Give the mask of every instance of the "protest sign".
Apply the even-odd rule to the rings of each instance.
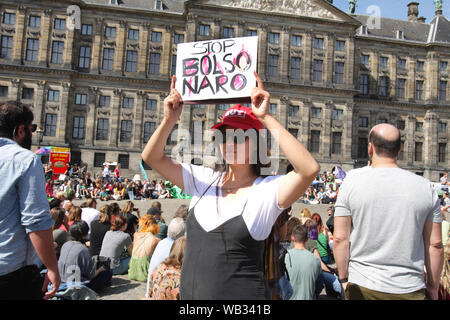
[[[181,95],[184,102],[192,104],[199,102],[204,103],[213,103],[219,99],[222,104],[225,100],[228,102],[250,102],[250,93],[256,82],[254,74],[257,64],[257,55],[258,37],[243,37],[239,38],[218,39],[196,42],[178,44],[177,54],[176,83],[176,88]]]
[[[70,152],[68,148],[52,148],[52,151],[50,157],[50,161],[52,162],[53,166],[53,179],[56,180],[60,174],[64,174],[66,171],[68,167],[68,163],[70,162]],[[56,152],[53,150],[60,151],[62,152]],[[68,150],[63,150],[66,149]]]

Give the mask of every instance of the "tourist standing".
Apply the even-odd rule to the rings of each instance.
[[[372,160],[371,170],[363,169],[353,170],[352,176],[348,175],[341,186],[335,207],[334,230],[334,255],[338,269],[339,278],[344,288],[347,299],[423,299],[427,296],[431,299],[437,299],[439,283],[443,262],[443,251],[441,235],[441,223],[442,219],[438,195],[428,180],[398,167],[396,160],[401,147],[400,133],[397,128],[389,124],[379,124],[372,128],[369,134],[368,153]],[[426,270],[426,279],[423,278],[424,266]]]

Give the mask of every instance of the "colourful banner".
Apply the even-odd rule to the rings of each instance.
[[[59,152],[53,152],[53,149],[50,155],[50,160],[52,164],[53,168],[53,173],[54,175],[65,174],[66,171],[70,160],[70,152],[61,153]]]

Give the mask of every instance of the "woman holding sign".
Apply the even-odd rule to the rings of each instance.
[[[256,73],[257,87],[253,88],[251,95],[252,108],[236,105],[226,112],[221,122],[211,128],[222,133],[216,136],[224,138],[219,146],[225,163],[220,170],[214,170],[206,167],[177,162],[164,155],[165,143],[181,114],[183,102],[179,93],[175,88],[175,77],[172,78],[170,95],[164,100],[164,118],[148,142],[142,154],[142,159],[167,179],[182,188],[184,192],[193,196],[186,227],[187,237],[185,256],[182,269],[180,289],[180,299],[212,299],[216,300],[235,299],[267,299],[269,295],[264,277],[264,263],[263,259],[264,241],[269,235],[278,215],[296,201],[305,191],[319,171],[318,164],[306,149],[268,112],[270,96],[264,89],[262,81]],[[280,148],[294,168],[289,174],[277,176],[263,176],[261,163],[251,164],[251,158],[258,149],[253,140],[248,137],[241,139],[230,133],[238,129],[257,132],[265,126],[273,136],[278,137]],[[236,161],[241,156],[244,161]]]

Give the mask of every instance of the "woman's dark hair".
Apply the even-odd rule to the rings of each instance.
[[[52,230],[56,230],[61,226],[64,221],[65,215],[65,211],[63,208],[59,207],[55,207],[50,210],[51,216],[54,221],[54,226],[53,224]]]
[[[33,113],[28,105],[26,105],[18,101],[9,101],[0,105],[0,137],[13,138],[13,133],[15,128],[20,125],[28,125],[33,122],[34,118]]]
[[[119,203],[114,202],[110,204],[111,208],[112,208],[112,212],[111,214],[115,216],[118,216],[119,215],[121,210],[119,205],[117,204]]]
[[[61,200],[57,198],[52,199],[49,203],[49,205],[50,209],[51,209],[55,208],[60,207],[61,203]]]
[[[72,239],[73,240],[83,242],[85,236],[88,235],[89,229],[89,227],[87,223],[83,220],[79,220],[74,222],[70,228],[70,229],[69,233]]]

